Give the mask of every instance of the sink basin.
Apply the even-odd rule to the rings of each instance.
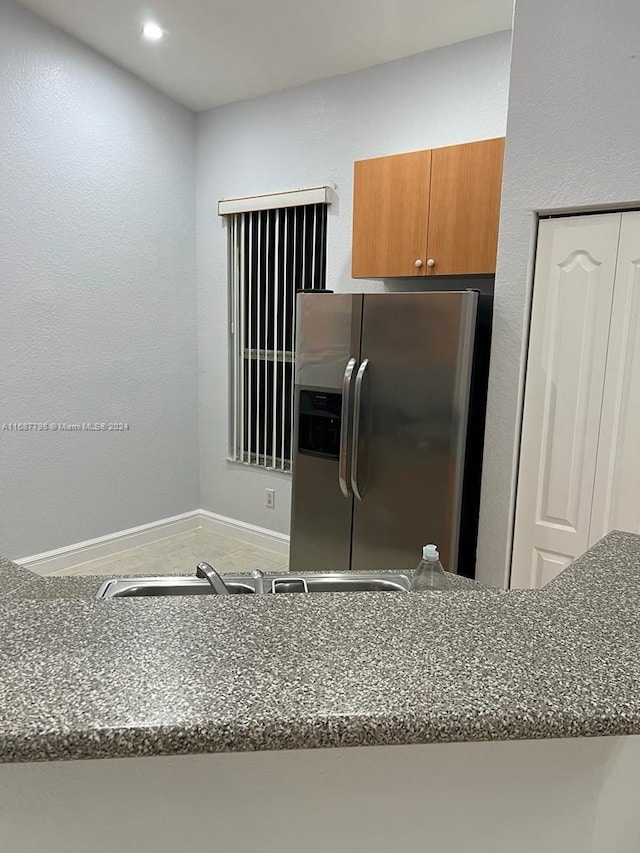
[[[215,594],[208,582],[195,577],[165,576],[158,577],[120,578],[103,583],[99,589],[96,598],[144,597],[167,596],[202,595]],[[250,583],[235,583],[227,579],[226,584],[232,594],[254,594],[255,590]]]
[[[305,576],[264,574],[264,594],[377,591],[396,592],[409,592],[411,578],[406,574],[387,572],[344,572],[316,574]],[[103,582],[95,596],[99,599],[139,597],[204,595],[216,595],[208,581],[196,577],[171,576],[119,578]],[[231,595],[257,594],[255,578],[245,575],[222,575]]]
[[[411,584],[409,578],[403,575],[395,575],[370,577],[364,578],[351,576],[344,573],[310,577],[305,580],[309,592],[341,592],[374,591],[407,592]],[[298,591],[294,589],[290,590],[280,588],[286,585],[287,581],[277,581],[275,592]]]

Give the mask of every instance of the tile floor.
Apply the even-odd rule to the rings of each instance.
[[[191,573],[199,561],[204,560],[210,563],[221,573],[248,571],[258,568],[268,571],[288,571],[288,557],[276,552],[250,544],[242,540],[200,529],[188,532],[102,558],[79,564],[51,574],[58,576],[153,574]]]

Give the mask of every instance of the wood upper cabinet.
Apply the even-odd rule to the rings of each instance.
[[[354,206],[352,277],[385,277],[418,275],[422,271],[414,266],[417,260],[424,267],[428,221],[431,162],[431,151],[427,150],[355,162],[354,167]]]
[[[499,138],[432,150],[432,165],[427,250],[428,259],[434,259],[434,265],[427,267],[429,274],[454,275],[495,273],[504,147],[504,138]]]
[[[383,277],[478,274],[495,272],[504,143],[504,137],[477,142],[360,161],[354,164],[353,238],[352,277]]]

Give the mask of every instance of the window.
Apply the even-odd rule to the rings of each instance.
[[[293,193],[237,201],[262,203],[264,208],[228,212],[228,231],[230,336],[230,460],[285,471],[290,470],[293,414],[294,358],[296,292],[301,289],[325,290],[326,257],[327,201],[314,201],[319,192],[327,199],[326,188],[299,193],[313,194],[311,203],[300,204],[299,194]],[[266,204],[275,200],[286,203],[267,208]],[[234,202],[221,202],[221,206],[233,206]]]

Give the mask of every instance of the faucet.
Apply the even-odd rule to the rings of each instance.
[[[264,572],[259,569],[254,569],[252,572],[252,577],[255,582],[255,594],[264,594]]]
[[[229,595],[230,591],[222,578],[212,566],[206,562],[201,562],[197,564],[196,571],[196,577],[206,579],[213,589],[216,594],[223,595]]]

